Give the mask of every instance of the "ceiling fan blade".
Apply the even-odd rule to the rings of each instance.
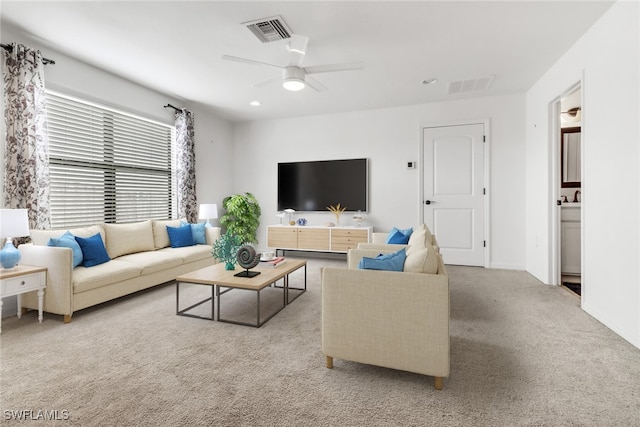
[[[252,87],[259,88],[267,86],[277,82],[279,82],[283,79],[280,77],[274,77],[276,78],[272,78],[259,83],[253,84]]]
[[[355,70],[359,70],[364,68],[363,62],[353,62],[351,63],[334,64],[318,65],[314,66],[304,67],[305,72],[308,74],[315,74],[320,73],[342,71]]]
[[[237,62],[250,64],[255,65],[265,65],[282,69],[283,67],[280,66],[275,64],[268,63],[255,60],[243,58],[227,55],[223,55],[221,58],[225,60],[228,60]]]
[[[328,89],[327,88],[327,87],[314,78],[307,75],[305,77],[305,83],[311,88],[317,91],[318,92],[322,92]]]

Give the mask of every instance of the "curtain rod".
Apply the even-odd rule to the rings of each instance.
[[[42,60],[44,65],[48,65],[50,64],[55,65],[55,61],[47,58],[45,58],[43,56]],[[12,45],[4,44],[0,44],[0,47],[4,48],[7,51],[11,52],[13,51],[13,47]]]
[[[168,104],[163,107],[166,108],[172,108],[176,111],[178,112],[182,112],[183,110],[182,108],[178,108],[168,103]]]

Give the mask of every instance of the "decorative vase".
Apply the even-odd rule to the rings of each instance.
[[[11,238],[7,238],[6,242],[3,248],[0,252],[0,262],[3,268],[7,270],[12,269],[17,265],[21,258],[21,254],[19,250],[14,246]]]
[[[225,270],[234,270],[235,268],[235,262],[233,261],[228,261],[226,262],[225,263]]]

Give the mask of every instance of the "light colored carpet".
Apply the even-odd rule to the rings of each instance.
[[[65,326],[59,316],[45,315],[45,321],[38,325],[35,312],[3,320],[0,344],[2,425],[126,426],[422,426],[631,426],[640,422],[640,352],[579,309],[579,298],[565,289],[544,286],[525,272],[450,266],[451,286],[451,374],[441,391],[435,391],[431,377],[338,360],[333,370],[326,369],[320,349],[320,268],[324,265],[345,265],[341,260],[309,260],[308,291],[259,329],[175,315],[175,285],[166,285],[74,314],[73,322]],[[68,411],[71,419],[57,422],[15,422],[7,419],[7,410]],[[253,295],[236,293],[229,301],[229,310],[246,302]],[[209,293],[206,287],[184,292],[185,297]]]

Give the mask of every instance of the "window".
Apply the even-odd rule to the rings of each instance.
[[[68,228],[99,223],[123,223],[151,219],[172,219],[174,212],[174,192],[172,186],[172,152],[174,127],[52,92],[47,90],[47,113],[49,137],[51,212],[52,228]]]

